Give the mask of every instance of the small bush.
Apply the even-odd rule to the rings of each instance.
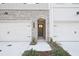
[[[36,51],[32,49],[28,51],[23,51],[25,52],[21,55],[24,56],[38,56],[40,55],[36,52],[38,51]]]
[[[51,54],[53,56],[72,56],[60,46],[55,42],[54,43],[52,39],[50,39],[50,42],[48,42],[52,49]]]
[[[53,41],[52,37],[51,39],[50,37],[49,43],[52,43]]]
[[[55,48],[52,52],[54,57],[55,56],[70,56],[70,54],[66,52],[66,51],[61,48],[57,48],[56,50]]]
[[[30,45],[36,45],[37,41],[36,41],[35,37],[33,37],[31,42]]]

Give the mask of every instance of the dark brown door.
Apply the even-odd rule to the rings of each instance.
[[[38,36],[42,36],[43,38],[43,24],[38,24]]]

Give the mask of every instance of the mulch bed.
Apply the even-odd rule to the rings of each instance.
[[[33,55],[34,51],[30,52],[29,51],[25,51],[22,55],[22,56],[51,56],[51,51],[36,51],[34,55]]]
[[[41,54],[39,55],[42,56],[51,56],[51,51],[38,51],[37,53]]]

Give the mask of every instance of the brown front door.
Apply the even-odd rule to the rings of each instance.
[[[38,24],[38,36],[42,37],[41,36],[43,37],[43,31],[44,27],[43,26],[45,25],[41,24]]]
[[[43,19],[39,19],[38,22],[38,37],[44,37],[45,39],[45,20]]]

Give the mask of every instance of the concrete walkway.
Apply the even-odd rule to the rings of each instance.
[[[31,45],[30,48],[32,48],[37,51],[48,51],[52,50],[50,46],[49,46],[47,42],[43,41],[44,42],[39,42],[35,45]]]
[[[37,51],[48,51],[52,50],[48,43],[46,41],[43,37],[39,37],[37,41],[38,41],[36,45],[34,46],[29,46],[32,48]]]

